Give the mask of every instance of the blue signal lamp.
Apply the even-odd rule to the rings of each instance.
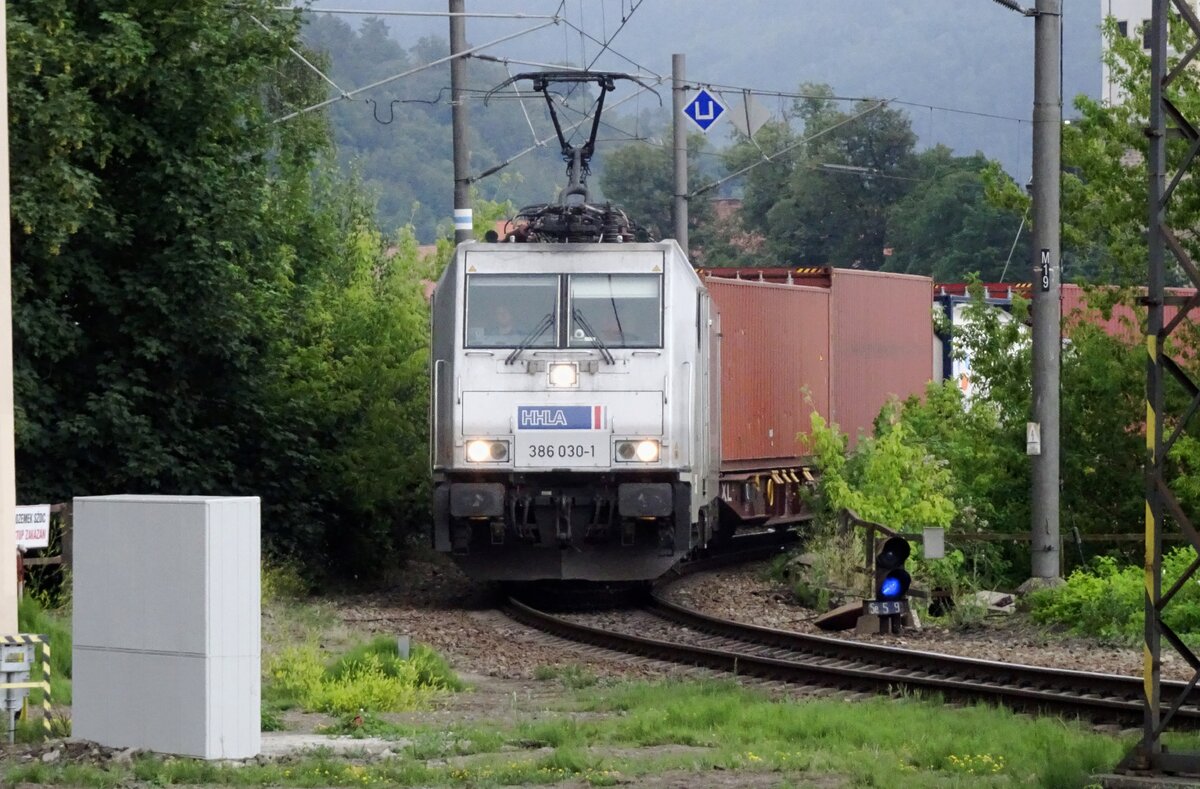
[[[876,554],[875,567],[875,587],[876,599],[884,601],[898,600],[905,597],[911,582],[911,575],[903,567],[911,553],[911,547],[907,541],[900,537],[889,537],[880,547]]]
[[[904,597],[911,582],[911,576],[903,570],[893,570],[884,576],[877,590],[879,600],[895,600]]]

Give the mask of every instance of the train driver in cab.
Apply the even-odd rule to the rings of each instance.
[[[511,308],[505,304],[497,304],[488,316],[488,320],[484,326],[477,328],[479,341],[488,345],[517,345],[523,340],[523,334],[518,329],[515,324]]]

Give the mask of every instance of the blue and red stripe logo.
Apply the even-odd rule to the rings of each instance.
[[[576,406],[517,406],[517,430],[600,430],[604,429],[605,407],[600,405],[580,405]]]

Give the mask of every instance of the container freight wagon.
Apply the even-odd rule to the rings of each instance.
[[[932,368],[931,282],[925,278],[826,269],[798,284],[740,281],[712,273],[699,277],[674,241],[656,243],[462,244],[436,287],[432,303],[431,440],[434,499],[433,543],[477,579],[508,581],[567,580],[637,582],[652,580],[717,536],[750,525],[781,526],[808,518],[800,492],[812,477],[805,442],[813,409],[853,436],[866,429],[889,397],[920,393]]]
[[[721,526],[723,532],[750,525],[780,525],[809,518],[800,491],[811,478],[808,441],[814,411],[846,433],[853,447],[860,433],[871,433],[874,419],[889,398],[921,394],[930,379],[935,349],[931,313],[931,279],[924,277],[840,269],[708,269],[701,274],[721,321],[721,451],[720,484]]]
[[[975,390],[975,382],[970,358],[957,343],[957,333],[969,322],[970,286],[962,283],[938,283],[934,288],[933,306],[945,316],[946,332],[935,339],[934,377],[939,380],[950,379],[955,381],[966,398],[973,397]],[[1145,306],[1132,307],[1125,303],[1112,304],[1105,313],[1091,302],[1104,303],[1108,299],[1098,298],[1094,290],[1073,284],[1063,284],[1061,288],[1061,313],[1063,330],[1066,334],[1075,323],[1092,323],[1110,335],[1127,343],[1140,344],[1143,340],[1146,317]],[[987,283],[980,286],[985,303],[1000,311],[1003,316],[1011,315],[1013,302],[1017,299],[1031,300],[1031,286],[1026,283]],[[1191,298],[1196,290],[1183,288],[1167,288],[1167,295],[1178,299]],[[1178,304],[1166,304],[1164,310],[1164,320],[1169,323],[1178,312]]]

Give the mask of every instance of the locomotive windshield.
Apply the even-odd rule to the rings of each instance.
[[[658,275],[591,274],[570,276],[568,338],[568,347],[592,347],[597,340],[608,348],[648,348],[661,346],[661,279]]]
[[[467,277],[466,336],[466,347],[479,348],[502,348],[522,345],[533,348],[555,347],[559,341],[554,319],[558,311],[559,279],[558,275],[494,275],[474,274]]]
[[[466,279],[466,348],[562,348],[561,325],[566,325],[566,348],[656,348],[662,346],[661,276],[652,274],[605,274],[567,275],[565,291],[568,297],[566,311],[559,308],[563,279],[560,275],[469,274]]]

